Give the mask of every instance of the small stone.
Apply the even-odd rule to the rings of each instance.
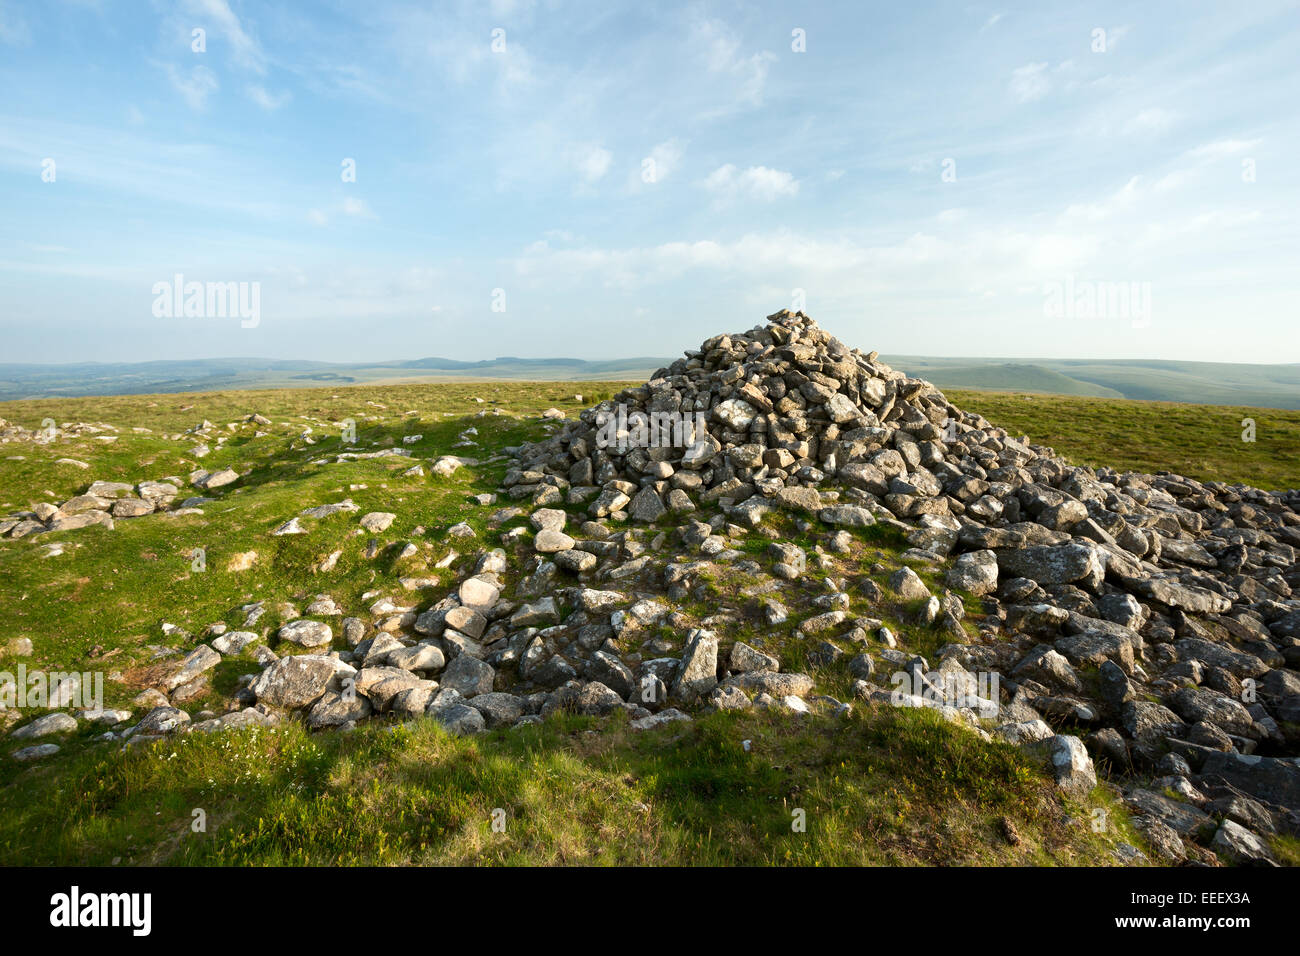
[[[277,632],[277,636],[280,640],[310,648],[326,646],[333,642],[333,634],[331,628],[326,623],[305,619],[299,619],[283,625]]]
[[[362,527],[373,533],[378,533],[387,530],[396,518],[396,514],[387,512],[370,512],[363,516],[359,522]]]

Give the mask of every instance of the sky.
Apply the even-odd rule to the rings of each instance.
[[[1300,363],[1300,2],[988,3],[632,3],[507,0],[464,2],[181,0],[0,0],[0,362],[132,361],[239,356],[347,361],[423,358],[674,356],[719,332],[748,330],[782,307],[801,308],[849,345],[894,355],[1134,358]]]

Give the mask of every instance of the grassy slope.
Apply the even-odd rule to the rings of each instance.
[[[1246,483],[1268,489],[1300,488],[1300,411],[1236,406],[1196,405],[1044,395],[979,393],[953,390],[946,393],[960,407],[977,412],[1014,433],[1027,434],[1034,442],[1050,446],[1071,460],[1094,466],[1107,465],[1123,470],[1167,470],[1204,480]],[[1255,442],[1242,442],[1244,418],[1255,421]]]
[[[847,725],[732,714],[639,737],[622,730],[592,735],[582,720],[472,740],[451,740],[424,721],[392,734],[382,727],[311,736],[296,728],[173,742],[130,754],[92,742],[90,727],[61,742],[65,752],[36,766],[0,758],[0,862],[629,862],[1107,862],[1112,841],[1128,838],[1120,812],[1105,837],[1090,833],[1086,809],[1110,801],[1101,789],[1082,808],[1063,805],[1035,762],[914,713],[862,707]],[[122,430],[114,444],[82,439],[49,446],[10,444],[0,449],[0,494],[4,511],[73,495],[94,479],[139,480],[228,465],[252,472],[196,517],[145,517],[26,541],[0,541],[7,637],[30,637],[37,649],[27,667],[105,671],[107,705],[123,705],[145,684],[157,645],[186,650],[201,638],[162,638],[164,620],[198,635],[213,621],[242,624],[237,605],[264,598],[269,610],[259,625],[276,625],[281,600],[301,607],[317,593],[329,592],[348,613],[364,612],[369,590],[415,604],[426,599],[397,583],[404,574],[455,580],[464,561],[442,572],[430,568],[449,548],[444,529],[467,515],[486,546],[496,540],[466,496],[496,488],[503,465],[462,470],[451,479],[405,478],[406,458],[331,463],[341,444],[325,421],[356,418],[360,445],[395,443],[423,459],[449,452],[458,432],[473,424],[485,450],[543,435],[536,413],[551,405],[573,410],[613,393],[614,384],[498,383],[17,402],[0,405],[0,416],[35,427],[44,419],[111,422]],[[1172,413],[1130,403],[979,394],[956,399],[1011,427],[1036,423],[1032,436],[1071,456],[1161,467]],[[1241,450],[1215,442],[1219,411],[1184,409],[1184,428],[1204,446],[1204,467],[1228,479],[1269,475],[1295,486],[1300,415],[1257,411],[1261,441]],[[350,497],[363,509],[398,513],[382,542],[414,541],[420,553],[396,566],[388,556],[366,561],[353,514],[311,521],[309,535],[272,539],[266,532],[303,508]],[[256,410],[272,419],[271,434],[254,440],[249,426],[199,463],[187,456],[194,442],[163,439],[206,418],[220,426]],[[739,635],[779,652],[785,668],[804,666],[807,649],[755,624],[751,605]],[[933,655],[942,638],[904,626],[894,609],[862,605],[852,611],[884,618],[910,649]],[[215,692],[191,705],[215,704],[254,663],[231,658],[213,676]],[[896,567],[900,542],[863,534],[861,558]],[[229,554],[258,550],[259,564],[249,572],[225,572]],[[848,679],[841,667],[819,674],[819,684],[843,695]],[[312,574],[312,564],[336,548],[344,554],[329,575]],[[203,808],[211,821],[206,835],[188,830],[192,809]],[[507,810],[507,834],[491,833],[488,816],[496,806]],[[734,602],[743,582],[719,580],[716,600]],[[791,809],[808,811],[808,833],[790,831]],[[193,548],[207,548],[208,571],[190,569]],[[295,448],[297,436],[310,421],[319,443]],[[46,559],[41,544],[58,539],[68,553]],[[64,456],[92,462],[88,471],[53,464]],[[18,665],[0,646],[0,671]],[[1004,816],[1018,835],[1016,846],[1005,838]],[[510,415],[474,417],[497,406]]]
[[[1028,392],[1059,395],[1122,398],[1122,393],[1114,389],[1084,381],[1066,374],[1032,363],[997,363],[991,362],[966,365],[946,365],[918,361],[897,366],[911,375],[933,381],[945,390],[960,389]]]

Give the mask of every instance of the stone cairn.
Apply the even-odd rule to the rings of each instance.
[[[637,730],[683,720],[704,709],[763,708],[842,715],[853,705],[816,692],[813,676],[778,669],[782,641],[808,639],[810,663],[846,662],[857,701],[933,708],[976,733],[1042,752],[1065,791],[1084,792],[1097,782],[1094,760],[1120,785],[1153,847],[1166,859],[1271,860],[1260,834],[1297,828],[1300,796],[1300,600],[1295,599],[1300,493],[1076,466],[951,404],[939,390],[838,341],[803,314],[783,311],[743,334],[714,336],[648,380],[556,427],[548,439],[517,448],[498,494],[519,503],[493,513],[491,526],[527,515],[528,522],[503,534],[504,548],[481,552],[456,590],[426,609],[380,599],[370,616],[341,622],[349,650],[330,653],[331,626],[302,618],[282,626],[278,639],[317,651],[280,657],[261,647],[262,673],[248,677],[236,708],[193,727],[209,729],[277,720],[284,710],[301,709],[312,727],[345,726],[374,714],[431,715],[456,733],[532,723],[559,709],[600,716],[624,709]],[[720,569],[747,575],[750,585],[716,600],[757,605],[766,639],[735,640],[730,606],[699,621],[678,606],[710,599],[706,581]],[[903,651],[882,621],[850,614],[850,593],[905,610],[909,627],[938,629],[947,639],[935,664]],[[905,538],[903,559],[947,574],[938,595],[908,566],[896,569],[884,590],[870,578],[859,539],[884,532]],[[145,738],[188,721],[183,711],[161,705],[131,732]],[[203,644],[181,664],[176,687],[215,664],[221,655]],[[823,537],[812,555],[776,530],[791,527]],[[212,642],[222,654],[260,636],[233,631]],[[809,560],[833,573],[816,583],[805,579]],[[757,552],[736,547],[755,536],[769,539]]]

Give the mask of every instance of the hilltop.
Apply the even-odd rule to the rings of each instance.
[[[500,858],[480,834],[495,799],[529,822],[509,851],[546,854],[559,827],[533,795],[503,793],[478,771],[453,778],[462,796],[435,811],[409,774],[431,781],[462,758],[514,774],[525,751],[565,782],[582,773],[602,794],[623,773],[629,790],[600,811],[563,782],[564,801],[658,843],[670,820],[689,834],[727,830],[741,859],[824,861],[1019,861],[1290,860],[1294,799],[1294,495],[1181,476],[1083,468],[956,405],[940,391],[830,337],[802,314],[779,313],[752,331],[713,337],[634,388],[579,395],[555,387],[457,386],[317,392],[205,397],[200,406],[134,407],[134,420],[56,422],[52,431],[11,426],[5,484],[47,500],[14,504],[0,556],[14,595],[15,641],[4,663],[72,667],[112,660],[106,710],[12,719],[30,759],[0,767],[10,827],[0,846],[68,860],[76,845],[41,843],[56,819],[78,831],[129,826],[133,794],[161,791],[182,807],[203,774],[229,779],[234,771],[204,731],[235,738],[272,780],[210,795],[227,819],[219,837],[165,850],[198,860],[394,859],[365,849],[378,827],[404,860],[429,852]],[[434,835],[391,821],[368,821],[352,840],[320,840],[370,766],[406,765],[419,754],[428,768],[372,778],[421,818],[445,820]],[[87,801],[57,786],[65,773],[124,781],[120,798]],[[946,857],[928,843],[954,812],[969,820]],[[790,806],[820,822],[816,840],[790,840]],[[248,800],[283,823],[274,834],[250,830]],[[666,846],[665,859],[717,859],[718,847]],[[310,780],[316,811],[282,791]],[[1096,809],[1111,822],[1098,832],[1073,823]],[[845,807],[829,777],[839,775],[859,795]],[[602,841],[565,831],[587,855]],[[409,722],[399,737],[375,736],[396,721]],[[716,796],[741,786],[759,801]],[[168,782],[159,760],[187,769]],[[608,735],[586,747],[585,729]]]

